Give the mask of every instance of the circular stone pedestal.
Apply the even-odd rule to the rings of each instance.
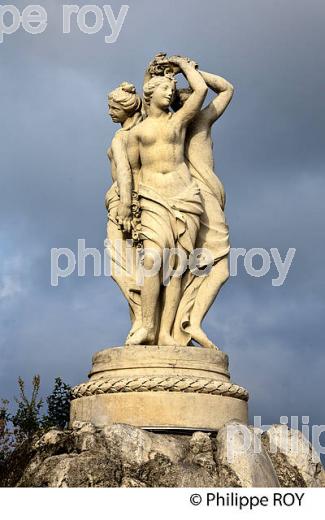
[[[114,423],[122,423],[153,430],[167,430],[178,431],[187,430],[216,431],[231,419],[247,424],[247,406],[248,394],[245,389],[230,382],[228,367],[228,356],[221,351],[196,347],[142,346],[126,346],[106,349],[95,354],[89,381],[74,388],[70,416],[71,425],[74,421],[90,422],[97,426],[110,425]]]

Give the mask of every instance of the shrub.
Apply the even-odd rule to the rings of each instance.
[[[52,427],[56,427],[62,429],[68,426],[69,418],[70,407],[71,393],[71,387],[62,381],[59,377],[55,379],[55,383],[54,388],[51,394],[46,398],[48,409],[48,413],[43,417],[42,424],[44,428]]]
[[[15,414],[10,419],[14,427],[14,431],[16,439],[19,443],[31,438],[41,427],[41,423],[40,412],[43,405],[43,400],[39,399],[40,381],[40,375],[34,375],[32,383],[32,395],[30,401],[26,396],[24,380],[19,376],[18,382],[20,394],[18,398],[14,398],[18,406]]]

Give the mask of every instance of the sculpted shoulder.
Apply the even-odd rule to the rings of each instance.
[[[117,145],[123,144],[127,141],[128,135],[129,132],[122,129],[119,129],[115,134],[112,141],[112,147],[116,146]]]
[[[143,120],[145,121],[142,121],[132,128],[129,133],[130,133],[130,137],[132,138],[136,137],[137,139],[141,134],[146,126],[146,121],[148,120]]]

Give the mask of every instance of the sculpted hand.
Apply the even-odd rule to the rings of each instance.
[[[130,233],[131,229],[131,209],[130,205],[123,203],[120,202],[117,212],[117,220],[122,230],[126,231],[126,232]]]
[[[188,59],[190,67],[191,66],[196,69],[198,69],[198,65],[196,61],[195,63],[195,61],[190,59],[189,57]]]
[[[191,60],[188,58],[180,56],[172,56],[168,58],[169,62],[173,64],[178,66],[181,70],[182,69],[185,67],[192,66],[190,67],[196,68],[198,67],[197,63],[195,61]]]

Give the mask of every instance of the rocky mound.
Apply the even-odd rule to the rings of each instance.
[[[119,424],[99,429],[88,423],[73,424],[73,429],[63,431],[52,429],[15,451],[8,461],[0,479],[0,486],[7,487],[277,487],[325,487],[325,472],[309,442],[297,430],[288,430],[287,426],[276,425],[261,436],[255,429],[234,423],[225,426],[215,435],[199,432],[190,435],[156,434],[127,425]],[[299,446],[299,452],[290,450],[282,441],[284,433]],[[242,439],[245,434],[252,444],[243,451]],[[260,445],[260,450],[253,449],[254,442]],[[229,458],[229,440],[231,449]]]

